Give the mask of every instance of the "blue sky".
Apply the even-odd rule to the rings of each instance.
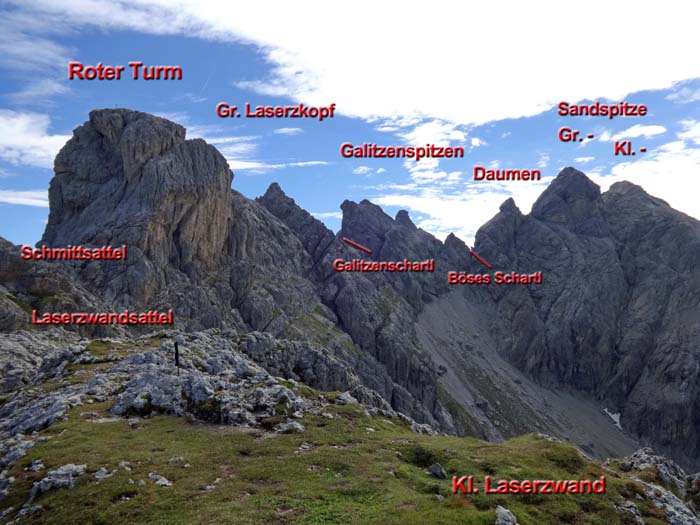
[[[0,235],[18,244],[33,244],[40,239],[48,215],[47,196],[53,157],[92,108],[125,107],[158,114],[185,125],[189,137],[202,137],[217,147],[229,161],[235,175],[233,188],[253,199],[276,180],[290,196],[336,231],[340,227],[340,202],[368,198],[392,214],[406,208],[418,225],[442,238],[453,231],[470,243],[477,228],[497,212],[500,203],[512,196],[524,212],[562,167],[572,165],[589,174],[604,189],[617,180],[631,180],[690,215],[700,217],[699,183],[700,165],[700,67],[681,50],[698,49],[696,32],[682,27],[694,19],[680,3],[667,21],[663,13],[647,13],[606,40],[562,52],[555,20],[525,12],[505,17],[497,11],[464,12],[462,19],[482,18],[470,33],[443,19],[409,13],[400,21],[390,9],[370,19],[323,12],[311,5],[306,9],[245,7],[223,14],[214,4],[141,0],[135,3],[71,0],[58,7],[49,2],[3,2],[0,28],[6,36],[0,48]],[[68,81],[68,61],[125,65],[130,61],[182,66],[181,81],[93,81]],[[338,151],[342,142],[405,145],[431,143],[465,147],[466,157],[435,162],[394,159],[344,159]],[[333,119],[221,119],[214,112],[219,101],[237,105],[336,104],[338,113]],[[636,118],[559,117],[554,106],[561,100],[577,103],[628,101],[649,106],[649,115]],[[488,183],[472,181],[473,165],[542,170],[541,182]],[[613,156],[613,141],[629,138],[648,152],[632,157]],[[556,134],[563,125],[595,135],[595,139],[573,144],[560,142]],[[480,46],[486,37],[479,27],[497,22],[502,30],[499,44]],[[642,58],[611,53],[625,44],[638,51]],[[523,40],[522,27],[550,32]],[[660,37],[650,44],[645,29],[650,23]],[[565,35],[573,41],[584,34],[571,27]]]

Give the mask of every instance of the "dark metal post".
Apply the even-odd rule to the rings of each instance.
[[[179,377],[179,370],[180,366],[179,357],[179,346],[177,340],[174,342],[175,354],[175,363],[177,370],[177,374]]]

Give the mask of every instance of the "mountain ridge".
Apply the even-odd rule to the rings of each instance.
[[[342,227],[336,235],[296,203],[274,182],[262,196],[250,201],[231,188],[232,176],[217,150],[200,139],[186,140],[184,128],[160,118],[128,110],[95,110],[58,155],[50,192],[51,215],[42,242],[52,247],[65,243],[130,245],[126,268],[114,262],[65,264],[60,270],[92,303],[129,308],[174,308],[178,325],[190,331],[219,327],[239,333],[268,333],[266,356],[274,347],[291,348],[285,341],[302,343],[303,349],[276,367],[295,379],[310,378],[311,386],[334,388],[333,382],[322,382],[312,363],[331,359],[349,371],[336,385],[343,390],[354,383],[354,396],[371,402],[375,391],[392,409],[446,432],[501,439],[532,430],[567,437],[595,456],[628,454],[638,443],[650,443],[687,465],[698,465],[700,448],[686,445],[700,427],[697,355],[690,342],[695,331],[693,294],[700,289],[695,263],[700,261],[700,224],[624,182],[604,192],[575,168],[565,168],[536,201],[531,214],[523,215],[511,198],[505,201],[496,215],[477,231],[474,249],[494,266],[494,271],[545,272],[541,287],[448,286],[446,271],[484,272],[483,266],[472,258],[467,245],[451,233],[443,242],[417,227],[403,209],[393,218],[369,201],[342,203]],[[333,271],[332,262],[337,259],[435,259],[435,274],[351,274]],[[25,326],[11,299],[36,300],[28,279],[4,270],[2,307],[3,331]],[[341,242],[344,235],[373,251],[370,257]],[[1,250],[6,270],[16,263],[11,248]],[[621,414],[622,434],[602,408]],[[669,276],[654,269],[660,262],[677,274]],[[682,326],[673,322],[673,312],[683,312]],[[664,306],[644,306],[655,296]],[[655,276],[646,279],[639,266]]]

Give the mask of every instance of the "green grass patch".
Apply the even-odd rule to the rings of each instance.
[[[15,296],[10,294],[9,293],[6,297],[20,307],[22,310],[31,315],[34,309],[31,303]]]
[[[106,359],[113,355],[124,356],[128,355],[129,345],[121,343],[115,343],[103,340],[94,340],[87,343],[85,350],[98,359]]]
[[[34,448],[10,470],[16,480],[3,506],[19,506],[25,501],[32,484],[44,474],[23,471],[33,459],[41,459],[50,470],[68,463],[86,463],[91,474],[80,477],[74,489],[52,491],[36,500],[45,510],[26,519],[26,523],[227,523],[244,524],[275,523],[323,524],[368,523],[402,524],[421,523],[456,523],[493,524],[496,505],[502,504],[515,513],[522,525],[556,523],[626,523],[612,506],[623,491],[632,495],[639,488],[616,476],[608,477],[608,492],[603,495],[451,495],[452,480],[437,480],[424,472],[432,462],[441,462],[449,475],[474,475],[478,486],[486,473],[498,479],[574,479],[600,476],[600,465],[574,459],[575,449],[566,444],[544,441],[528,435],[497,444],[469,438],[416,435],[395,420],[367,417],[355,406],[328,406],[334,420],[309,415],[301,421],[307,429],[301,434],[280,435],[208,424],[195,424],[173,416],[159,416],[142,420],[138,428],[131,428],[125,420],[97,424],[79,415],[84,406],[71,411],[68,419],[41,433],[52,438]],[[129,461],[133,471],[120,470],[112,477],[96,483],[91,473],[102,467],[116,469],[119,461]],[[175,483],[171,488],[158,487],[148,477],[149,472],[156,472]],[[90,411],[108,413],[108,403],[91,404]],[[168,461],[176,456],[184,457],[190,468]],[[656,510],[644,507],[643,511],[653,524]],[[268,427],[285,420],[283,415],[271,417]],[[312,445],[308,450],[299,448],[303,441]]]

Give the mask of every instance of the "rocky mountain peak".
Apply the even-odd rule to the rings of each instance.
[[[609,191],[615,193],[640,193],[648,195],[641,186],[639,186],[628,181],[621,181],[615,183],[611,185]]]
[[[377,205],[365,199],[358,203],[352,201],[346,200],[341,204],[341,209],[343,213],[343,229],[351,225],[364,225],[369,226],[373,229],[385,231],[393,226],[394,220],[388,215]]]
[[[637,206],[642,206],[646,205],[659,206],[670,208],[669,204],[665,201],[649,194],[640,186],[627,181],[621,181],[612,184],[610,188],[603,196],[604,200],[610,202],[614,201],[619,202],[620,200],[635,201]]]
[[[405,210],[399,210],[396,215],[395,220],[400,225],[413,229],[417,228],[411,219],[408,212]]]
[[[395,224],[394,220],[388,215],[378,206],[367,200],[363,200],[359,203],[347,200],[342,203],[341,208],[343,215],[342,224],[340,234],[349,238],[366,246],[374,252],[377,253],[384,242],[387,232],[393,228]]]
[[[583,173],[571,167],[563,169],[538,198],[533,207],[533,215],[552,220],[557,218],[563,207],[570,206],[584,206],[594,202],[601,197],[600,187],[592,181]]]
[[[415,226],[404,210],[392,218],[370,201],[344,201],[342,231],[336,236],[274,184],[255,202],[230,189],[232,176],[224,157],[202,140],[185,140],[183,128],[160,118],[126,110],[102,110],[92,113],[59,154],[50,191],[50,217],[44,244],[129,245],[127,261],[69,266],[60,276],[45,265],[16,265],[17,255],[0,245],[0,282],[12,296],[0,304],[0,326],[22,326],[22,303],[44,311],[52,305],[59,276],[63,278],[61,295],[78,297],[59,308],[95,310],[98,301],[114,311],[123,306],[175,311],[175,322],[188,330],[223,328],[242,336],[257,330],[267,342],[257,355],[267,363],[284,363],[284,376],[324,389],[345,390],[361,382],[401,412],[446,431],[501,438],[532,430],[563,433],[566,428],[577,429],[574,438],[593,442],[596,450],[625,449],[627,441],[598,406],[620,415],[620,426],[634,435],[660,445],[688,464],[698,464],[700,448],[689,445],[697,431],[698,396],[696,339],[700,229],[697,222],[669,208],[650,206],[637,198],[658,202],[633,185],[619,184],[601,197],[599,187],[574,168],[564,169],[538,200],[531,214],[523,216],[510,198],[477,234],[475,250],[497,271],[544,274],[542,286],[452,286],[445,277],[447,271],[488,272],[455,234],[442,242]],[[334,261],[366,257],[340,240],[341,235],[370,248],[375,261],[435,261],[435,271],[395,272],[337,271]],[[572,406],[553,395],[550,385],[571,387],[579,397]],[[540,399],[560,403],[555,414]],[[510,407],[509,413],[498,413],[499,406]]]
[[[587,193],[593,196],[601,194],[599,186],[592,181],[585,173],[573,167],[569,166],[562,169],[549,186],[548,190],[566,191],[570,193]]]
[[[104,137],[105,141],[115,146],[121,154],[124,174],[129,179],[135,176],[149,159],[165,153],[177,143],[185,141],[185,128],[165,119],[141,112],[124,109],[103,109],[90,112],[89,121],[94,130]]]
[[[267,198],[267,199],[284,197],[288,198],[284,191],[282,189],[278,182],[272,182],[269,186],[264,195],[263,198]]]
[[[464,241],[458,238],[455,234],[451,232],[447,236],[444,242],[445,245],[465,245]]]
[[[600,187],[592,181],[583,173],[570,166],[561,171],[537,200],[533,206],[531,215],[540,220],[565,226],[578,233],[586,233],[590,235],[601,235],[605,233],[604,222],[601,217],[601,194]]]
[[[268,188],[265,194],[256,200],[294,232],[301,241],[307,251],[314,259],[318,260],[333,241],[336,236],[324,224],[298,205],[293,199],[287,196],[278,183],[273,182]]]
[[[89,120],[74,130],[73,136],[60,151],[55,162],[55,174],[49,189],[50,215],[41,244],[63,246],[70,244],[129,246],[128,268],[121,279],[108,279],[111,298],[123,297],[124,302],[146,302],[167,281],[163,274],[166,265],[190,276],[214,269],[225,254],[231,216],[231,190],[232,174],[224,157],[212,146],[200,139],[185,140],[185,128],[157,116],[124,109],[104,109],[91,112]]]
[[[161,117],[125,108],[108,108],[94,110],[89,113],[89,121],[96,130],[112,142],[118,142],[125,129],[135,123],[154,129],[153,137],[162,136],[171,136],[181,140],[185,139],[186,130],[183,126]]]
[[[521,213],[515,202],[513,198],[509,198],[500,205],[499,210],[504,213],[508,213],[521,214]]]
[[[277,182],[273,182],[269,186],[264,194],[256,199],[259,202],[264,204],[269,210],[281,208],[290,209],[295,208],[299,208],[294,200],[288,196]]]
[[[507,257],[512,256],[512,248],[514,247],[518,229],[525,218],[511,197],[502,203],[497,214],[477,231],[475,238],[475,245],[479,251],[483,250],[485,254],[489,254],[494,259],[504,263]]]
[[[450,233],[445,239],[443,252],[447,260],[451,262],[461,263],[464,264],[470,262],[469,253],[469,248],[463,240],[458,237],[453,233]]]

